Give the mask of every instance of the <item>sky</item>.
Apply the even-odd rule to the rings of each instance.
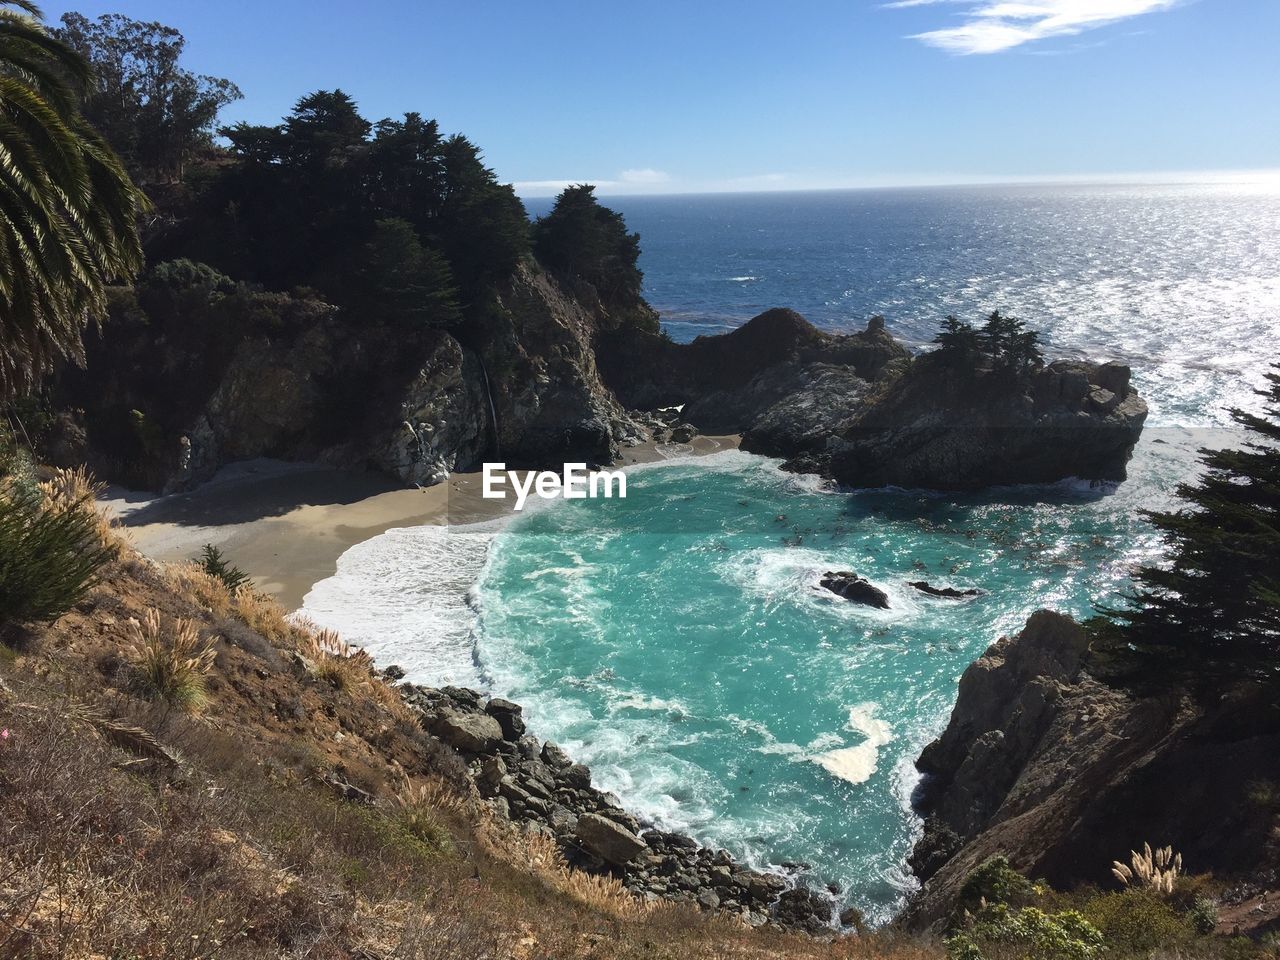
[[[370,120],[416,110],[477,143],[500,178],[528,197],[556,193],[565,183],[594,182],[602,195],[795,189],[1121,177],[1172,179],[1211,172],[1280,169],[1280,0],[646,0],[624,4],[611,0],[367,0],[360,4],[313,0],[81,0],[43,5],[51,22],[70,9],[92,16],[112,12],[173,25],[187,37],[186,67],[236,81],[246,97],[223,112],[226,122],[276,123],[304,92],[339,87],[354,96]]]

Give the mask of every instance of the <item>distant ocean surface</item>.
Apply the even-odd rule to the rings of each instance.
[[[909,808],[916,755],[947,721],[959,673],[994,640],[1043,605],[1083,617],[1122,596],[1132,566],[1158,556],[1159,545],[1136,511],[1172,505],[1176,484],[1194,476],[1199,446],[1233,442],[1226,407],[1251,406],[1280,336],[1280,186],[1238,183],[1229,185],[1028,186],[662,198],[606,198],[641,235],[647,295],[677,340],[726,331],[772,306],[792,306],[825,330],[853,332],[881,313],[896,336],[922,347],[947,313],[975,320],[999,307],[1041,330],[1051,356],[1083,355],[1129,363],[1152,412],[1125,484],[1007,488],[961,497],[912,491],[827,491],[763,458],[737,453],[636,469],[626,501],[577,501],[540,508],[505,526],[396,530],[352,549],[306,599],[305,610],[423,682],[476,684],[523,703],[533,731],[562,743],[631,808],[765,867],[802,862],[809,883],[835,885],[874,921],[886,921],[913,885],[903,863],[919,827]],[[825,596],[815,584],[827,569],[855,569],[890,592],[891,611],[868,611]],[[914,579],[987,590],[987,596],[963,603],[932,600],[905,586]]]

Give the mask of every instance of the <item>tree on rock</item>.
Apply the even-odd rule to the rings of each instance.
[[[935,354],[944,365],[956,369],[976,370],[982,368],[1019,378],[1033,372],[1043,366],[1044,360],[1038,333],[1028,329],[1023,321],[994,311],[979,329],[950,315],[942,322],[933,342],[939,346]]]
[[[596,201],[593,185],[580,184],[566,188],[558,197],[551,212],[536,221],[533,231],[535,257],[549,270],[572,288],[585,283],[593,287],[604,306],[612,311],[626,312],[641,302],[642,273],[638,266],[640,250],[638,233],[628,233],[623,216]],[[656,332],[657,319],[646,309],[638,319]]]
[[[1178,487],[1188,506],[1172,512],[1146,512],[1145,516],[1163,535],[1171,554],[1168,563],[1143,567],[1135,577],[1139,588],[1132,609],[1108,611],[1119,631],[1104,631],[1105,646],[1136,674],[1158,677],[1177,676],[1211,684],[1215,681],[1251,678],[1280,682],[1280,364],[1268,377],[1270,387],[1258,392],[1267,399],[1262,417],[1234,409],[1231,416],[1246,429],[1249,438],[1243,447],[1203,452],[1204,476],[1198,483]]]
[[[358,315],[409,333],[430,328],[442,328],[454,325],[462,318],[448,262],[438,253],[423,246],[410,223],[399,219],[377,221],[371,238],[359,255],[356,268]]]

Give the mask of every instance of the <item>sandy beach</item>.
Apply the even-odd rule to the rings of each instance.
[[[451,474],[447,482],[426,488],[407,489],[378,474],[313,465],[260,460],[228,465],[214,479],[190,492],[161,497],[109,487],[100,502],[117,517],[135,546],[144,554],[165,563],[195,558],[206,543],[220,547],[228,560],[251,576],[256,586],[289,609],[298,608],[313,584],[334,574],[338,558],[351,547],[393,528],[435,524],[468,524],[499,517],[513,510],[513,500],[483,499],[481,472]],[[736,449],[738,436],[698,436],[689,444],[643,444],[625,449],[615,468]]]

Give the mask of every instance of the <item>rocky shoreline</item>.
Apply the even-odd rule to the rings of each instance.
[[[841,908],[833,892],[810,889],[802,880],[803,865],[788,865],[788,875],[752,869],[734,860],[727,851],[711,849],[682,834],[662,831],[624,809],[616,796],[592,786],[590,769],[572,759],[552,741],[541,742],[526,730],[521,705],[461,687],[429,688],[401,682],[397,687],[405,703],[421,714],[423,727],[459,754],[478,793],[500,818],[555,839],[571,865],[586,872],[616,876],[639,899],[649,901],[664,899],[738,917],[753,926],[771,925],[815,934],[834,933],[839,928],[861,928],[862,916],[855,908]],[[403,672],[392,666],[383,672],[389,680],[402,680]]]

